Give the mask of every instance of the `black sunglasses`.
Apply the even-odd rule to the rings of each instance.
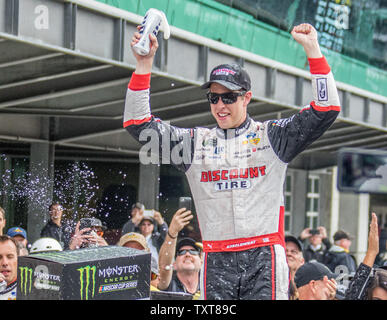
[[[239,96],[242,96],[246,94],[246,91],[239,91],[237,92],[228,92],[220,94],[212,92],[207,92],[207,97],[208,101],[212,104],[217,104],[219,100],[219,98],[221,98],[224,104],[231,104],[236,102]]]
[[[192,255],[199,255],[199,251],[191,249],[185,249],[178,251],[177,255],[180,256],[184,255],[188,252]]]

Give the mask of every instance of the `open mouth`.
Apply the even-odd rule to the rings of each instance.
[[[230,114],[231,113],[225,113],[219,112],[221,113],[217,113],[218,118],[221,120],[223,120],[227,118]]]
[[[190,257],[186,257],[183,261],[183,263],[194,263],[193,259]]]
[[[0,273],[4,275],[6,277],[9,273],[10,275],[10,271],[6,270],[2,270],[1,272],[0,270]]]

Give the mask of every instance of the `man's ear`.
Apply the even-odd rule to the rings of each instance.
[[[308,284],[310,291],[314,294],[315,294],[317,289],[316,288],[316,282],[315,280],[311,280]]]
[[[246,107],[247,107],[247,106],[250,102],[252,98],[252,93],[251,91],[247,91],[243,98],[244,98],[243,102],[244,100],[243,106]]]

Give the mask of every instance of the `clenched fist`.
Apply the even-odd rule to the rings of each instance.
[[[303,23],[292,28],[291,34],[296,41],[303,46],[305,51],[308,58],[318,58],[322,57],[322,56],[318,42],[318,37],[317,32],[313,26],[306,23]]]

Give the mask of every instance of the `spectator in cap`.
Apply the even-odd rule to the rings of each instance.
[[[27,238],[27,234],[26,230],[20,227],[13,227],[9,229],[8,228],[7,235],[13,238],[19,243],[21,249],[22,248],[27,248],[28,242]]]
[[[296,237],[289,235],[285,237],[286,248],[286,252],[287,260],[292,280],[294,277],[294,275],[298,268],[305,263],[305,260],[303,256],[303,248],[302,244]]]
[[[162,244],[164,241],[168,230],[168,226],[165,222],[160,212],[153,210],[146,210],[143,204],[137,201],[132,207],[131,216],[130,220],[124,224],[121,234],[125,234],[130,232],[134,232],[141,233],[146,239],[149,247],[153,256],[158,260],[158,253]]]
[[[153,256],[158,260],[159,256],[159,251],[166,237],[168,230],[168,226],[164,220],[162,216],[159,211],[152,210],[152,215],[144,215],[141,221],[138,226],[140,232],[145,238],[147,242],[149,248]]]
[[[142,219],[144,214],[145,208],[145,207],[142,203],[138,202],[137,202],[132,205],[131,212],[129,218],[129,220],[123,225],[121,234],[123,235],[130,232],[139,232],[139,230],[138,226]]]
[[[334,245],[329,249],[324,258],[324,263],[331,271],[335,273],[339,273],[354,274],[357,268],[357,264],[355,258],[349,253],[349,249],[351,244],[352,237],[346,231],[340,230],[335,233],[333,237],[334,241]]]
[[[85,248],[89,247],[108,246],[108,244],[103,237],[104,232],[105,228],[100,220],[96,218],[83,218],[76,224],[75,231],[70,241],[69,248],[71,250]]]
[[[5,211],[1,206],[0,208],[0,235],[3,235],[3,231],[5,227],[6,223]]]
[[[301,242],[295,237],[291,235],[285,236],[286,252],[287,261],[289,268],[290,275],[289,296],[289,300],[296,300],[298,295],[297,290],[294,283],[294,276],[299,267],[303,265],[305,262],[302,251],[303,247]]]
[[[336,276],[324,265],[318,262],[307,262],[300,267],[296,272],[294,280],[298,293],[298,300],[333,300],[336,294],[336,289],[337,285],[335,279]]]
[[[12,227],[7,231],[7,235],[14,239],[15,240],[18,247],[19,252],[18,256],[26,256],[29,254],[28,247],[28,243],[26,230],[20,227]]]
[[[134,232],[129,232],[131,233],[124,234],[120,239],[117,245],[129,248],[133,248],[139,250],[143,250],[147,252],[151,252],[150,251],[145,238],[142,234]]]
[[[326,253],[331,247],[331,242],[329,241],[325,227],[320,226],[316,229],[306,228],[300,234],[299,238],[304,244],[303,255],[306,262],[312,261],[316,261],[324,263],[324,257]],[[308,244],[304,243],[308,240]]]
[[[150,285],[151,291],[159,291],[158,286],[159,280],[159,270],[158,261],[155,257],[151,256],[151,278]]]
[[[177,241],[179,233],[185,226],[189,224],[193,217],[190,211],[183,208],[177,210],[172,219],[167,234],[167,236],[160,250],[159,255],[160,280],[157,288],[163,291],[189,293],[193,295],[196,300],[200,295],[199,275],[202,264],[202,248],[201,244],[191,238],[183,238]]]
[[[133,248],[141,251],[150,252],[150,250],[147,244],[145,237],[138,233],[132,232],[126,234],[121,237],[117,245],[129,248]],[[151,291],[158,291],[159,289],[157,288],[159,280],[159,273],[158,260],[153,256],[151,256],[151,274],[150,285]]]

